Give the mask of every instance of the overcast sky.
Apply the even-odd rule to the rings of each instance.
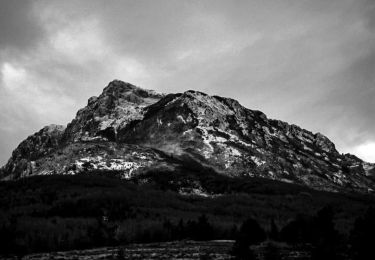
[[[293,123],[314,132],[321,132],[335,142],[339,152],[355,154],[365,160],[375,162],[375,0],[316,0],[202,1],[153,0],[145,1],[28,1],[0,0],[0,165],[6,162],[19,142],[46,125],[53,123],[65,125],[74,118],[76,111],[86,105],[89,96],[98,95],[110,80],[117,79],[129,82],[141,87],[168,93],[192,89],[237,99],[246,107],[263,111],[269,117]]]

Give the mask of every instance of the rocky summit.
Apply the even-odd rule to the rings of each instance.
[[[112,174],[120,178],[132,179],[139,178],[156,169],[173,172],[183,165],[192,163],[217,174],[233,177],[258,177],[303,185],[319,190],[373,192],[374,188],[375,164],[365,162],[353,155],[339,153],[332,142],[322,134],[314,133],[278,120],[269,119],[264,113],[243,107],[238,101],[191,90],[182,93],[166,95],[143,89],[121,81],[116,80],[109,83],[100,96],[89,98],[87,106],[77,112],[76,118],[66,126],[51,125],[30,136],[15,149],[6,165],[1,167],[1,180],[12,180],[35,175],[93,173]],[[190,184],[194,188],[189,191],[205,194],[198,183]],[[187,187],[181,187],[182,192]]]

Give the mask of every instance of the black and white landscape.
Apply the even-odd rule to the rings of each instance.
[[[375,93],[374,4],[370,1],[135,1],[2,1],[0,5],[0,81],[0,161],[4,166],[0,168],[0,259],[327,259],[372,259],[372,237],[375,232],[375,166],[374,105]]]

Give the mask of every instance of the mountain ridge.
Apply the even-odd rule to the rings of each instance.
[[[202,92],[191,90],[175,94],[159,94],[154,91],[146,90],[115,79],[105,88],[100,96],[89,98],[87,106],[78,111],[75,118],[66,126],[49,127],[30,136],[17,147],[8,162],[2,169],[1,178],[6,180],[44,174],[74,174],[93,170],[120,171],[122,178],[132,178],[158,167],[172,172],[180,164],[172,158],[189,158],[203,165],[212,167],[217,173],[234,177],[238,176],[261,177],[304,185],[320,190],[372,192],[375,188],[372,178],[375,170],[375,164],[367,163],[352,155],[342,155],[336,149],[334,143],[322,134],[312,132],[279,120],[270,119],[262,112],[245,108],[237,100],[216,96],[210,96]]]

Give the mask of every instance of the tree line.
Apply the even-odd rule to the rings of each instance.
[[[163,222],[133,222],[121,228],[103,218],[90,221],[74,219],[56,219],[51,221],[19,220],[14,220],[0,227],[0,254],[16,253],[21,255],[32,252],[76,249],[93,247],[122,245],[128,243],[143,243],[182,240],[188,240],[204,241],[216,239],[236,239],[230,253],[238,260],[255,259],[259,257],[254,250],[254,246],[266,243],[263,259],[283,259],[277,243],[285,243],[296,248],[301,247],[309,251],[312,259],[328,259],[332,260],[347,259],[360,260],[373,259],[373,236],[375,232],[375,208],[369,208],[363,216],[357,218],[354,227],[347,237],[339,233],[335,227],[333,209],[327,206],[320,210],[314,216],[302,215],[297,216],[283,227],[279,228],[272,219],[267,228],[263,228],[254,218],[248,218],[239,225],[235,225],[226,229],[222,227],[212,224],[207,216],[203,214],[196,219],[190,220],[180,219],[177,223],[165,218]],[[136,225],[143,225],[143,229],[136,229]]]
[[[269,260],[279,260],[283,259],[280,250],[277,245],[277,242],[283,242],[295,248],[301,248],[309,253],[309,259],[316,260],[342,260],[346,259],[361,260],[367,260],[374,259],[373,246],[373,237],[375,233],[375,208],[370,207],[364,215],[357,218],[353,227],[350,232],[349,237],[339,233],[335,227],[334,218],[335,211],[331,207],[327,206],[318,211],[315,216],[303,215],[299,215],[279,230],[272,219],[270,227],[266,232],[254,219],[250,218],[244,221],[241,225],[238,232],[237,237],[232,249],[231,253],[237,260],[255,260],[259,257],[252,248],[267,240],[268,242],[263,253],[262,259]]]

